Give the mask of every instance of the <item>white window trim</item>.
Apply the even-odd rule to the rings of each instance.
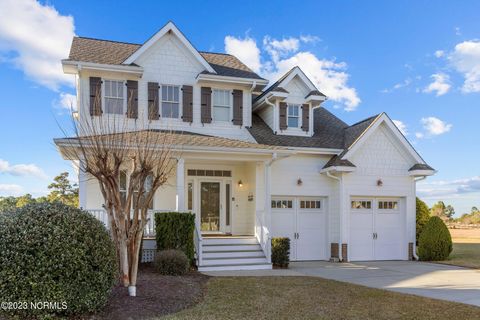
[[[217,88],[212,88],[211,101],[211,107],[212,123],[227,124],[231,124],[233,125],[232,121],[233,117],[233,90],[231,89]],[[214,115],[214,107],[215,109],[214,100],[214,90],[227,91],[229,95],[229,120],[226,121],[222,120],[215,120]]]
[[[121,189],[120,185],[119,188],[119,192],[125,192],[126,196],[128,195],[128,189],[130,181],[130,172],[127,170],[120,170],[120,172],[125,172],[126,176],[126,189]],[[147,209],[150,210],[156,210],[155,203],[155,195],[152,199],[152,209]],[[138,190],[135,190],[135,187],[133,190],[134,194],[136,192],[138,192]],[[133,207],[133,202],[134,200],[132,198],[132,205]],[[119,174],[120,176],[120,173]]]
[[[300,104],[291,103],[287,103],[287,129],[298,130],[303,131],[301,130],[302,124],[302,114],[303,110],[302,109],[302,105]],[[298,120],[298,126],[296,127],[292,127],[288,125],[289,122],[289,118],[297,118]],[[290,107],[298,107],[298,116],[291,116],[289,115],[289,111]]]
[[[159,107],[160,119],[168,121],[171,121],[182,120],[183,112],[183,100],[182,85],[174,84],[170,84],[164,83],[166,84],[160,84],[158,89],[159,91],[159,98],[160,102]],[[178,118],[168,117],[164,117],[162,113],[163,110],[162,105],[164,101],[163,100],[163,96],[162,91],[163,86],[171,86],[178,87],[179,89],[179,116]],[[166,102],[174,102],[172,101],[165,101]]]
[[[369,211],[369,212],[374,210],[376,203],[374,200],[370,199],[360,199],[356,198],[358,199],[351,199],[350,202],[350,210],[361,211]],[[370,202],[370,208],[352,208],[352,202]]]
[[[124,80],[101,78],[101,90],[102,110],[102,115],[115,116],[117,117],[122,116],[126,116],[127,112],[127,94],[126,81]],[[122,82],[123,84],[123,109],[121,114],[111,113],[107,113],[106,111],[105,82],[106,81],[111,81]]]

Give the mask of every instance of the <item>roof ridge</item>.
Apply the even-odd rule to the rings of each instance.
[[[74,36],[74,38],[77,38],[91,40],[99,41],[110,42],[124,44],[133,45],[142,46],[143,44],[136,43],[123,41],[112,40],[96,38],[92,37],[78,36]]]
[[[238,59],[237,57],[231,54],[226,53],[216,52],[206,51],[200,50],[198,51],[199,53],[214,54],[223,55],[235,57]]]
[[[345,129],[356,126],[357,125],[361,124],[372,119],[376,118],[380,115],[382,114],[380,113],[381,114],[376,114],[376,115],[368,117],[368,118],[361,120],[345,128]]]

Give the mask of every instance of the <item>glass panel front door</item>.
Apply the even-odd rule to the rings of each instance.
[[[201,190],[200,194],[201,208],[201,231],[214,232],[219,232],[220,230],[220,182],[201,182]]]

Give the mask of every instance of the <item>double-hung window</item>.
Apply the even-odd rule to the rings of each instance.
[[[165,118],[179,118],[180,114],[180,91],[180,87],[172,85],[162,85],[162,93],[161,116]]]
[[[299,126],[299,116],[300,106],[298,105],[290,105],[289,103],[288,108],[288,127],[291,128],[298,128]]]
[[[125,114],[124,107],[125,103],[124,93],[124,89],[125,85],[123,81],[108,80],[104,80],[104,89],[105,111],[106,114]]]
[[[226,90],[214,89],[213,92],[213,120],[218,121],[231,121],[231,94],[230,90]]]

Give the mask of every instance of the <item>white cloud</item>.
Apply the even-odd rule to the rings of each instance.
[[[48,177],[43,170],[34,164],[21,164],[11,165],[7,160],[0,159],[0,174],[9,174],[15,176],[32,176],[43,179],[47,179]]]
[[[408,86],[412,83],[412,79],[411,78],[407,78],[402,82],[396,84],[392,87],[381,90],[382,93],[390,93],[394,91]]]
[[[462,74],[464,78],[464,83],[461,90],[465,93],[480,92],[480,40],[463,41],[456,45],[454,51],[450,54],[448,58],[456,71]]]
[[[416,132],[415,134],[416,138],[421,139],[424,137],[424,134],[420,132]]]
[[[476,192],[480,192],[480,176],[473,176],[473,177],[448,181],[425,182],[418,185],[418,195],[426,198],[443,197],[449,196],[447,197],[457,196],[461,194],[464,194]]]
[[[446,133],[450,131],[452,127],[452,124],[449,124],[435,117],[426,117],[428,118],[423,118],[422,117],[421,122],[425,131],[425,133],[418,133],[416,134],[417,138],[421,138],[429,136],[435,136],[440,135]]]
[[[448,75],[443,73],[437,73],[430,76],[434,80],[425,88],[424,88],[423,92],[428,93],[430,93],[435,92],[437,97],[445,94],[450,90],[451,86]]]
[[[323,59],[308,51],[301,51],[301,45],[320,40],[316,37],[312,36],[301,36],[298,38],[291,37],[280,40],[265,36],[263,40],[263,49],[265,54],[265,60],[261,64],[261,56],[262,52],[257,46],[255,40],[249,37],[243,39],[230,36],[225,37],[225,51],[236,56],[243,62],[253,70],[259,73],[273,82],[295,66],[299,66],[313,82],[321,92],[325,93],[329,99],[340,105],[347,111],[354,111],[361,101],[355,89],[348,85],[349,74],[345,71],[347,67],[346,62],[338,62],[334,59]]]
[[[399,130],[404,136],[407,136],[408,134],[407,126],[401,121],[399,120],[393,120],[393,122]]]
[[[436,50],[434,54],[437,58],[443,57],[445,54],[446,53],[442,50]]]
[[[73,111],[77,110],[77,103],[76,95],[74,95],[69,93],[61,92],[58,99],[55,103],[57,106],[68,111],[73,110]]]
[[[261,65],[260,60],[260,51],[254,39],[247,36],[243,39],[230,36],[226,36],[224,41],[225,45],[225,52],[233,55],[240,59],[240,60],[255,72],[260,72]]]
[[[23,193],[23,189],[21,186],[14,184],[0,184],[0,196],[18,196]]]
[[[74,33],[74,24],[73,17],[61,15],[53,6],[43,5],[33,0],[1,0],[0,5],[0,52],[4,57],[3,62],[9,62],[21,70],[32,80],[51,89],[58,90],[60,85],[74,86],[73,77],[63,73],[60,60],[68,57],[69,49]]]

